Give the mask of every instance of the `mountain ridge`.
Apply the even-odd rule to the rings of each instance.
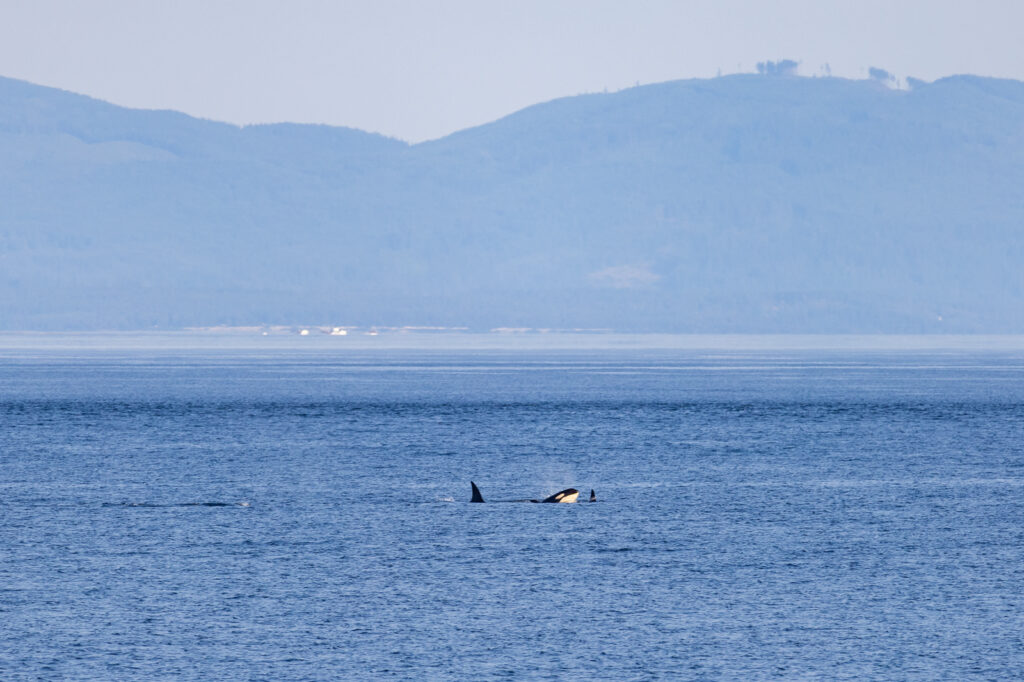
[[[454,325],[482,329],[503,326],[613,328],[622,331],[984,333],[1024,331],[1023,204],[1018,188],[1024,185],[1024,83],[959,75],[897,92],[876,81],[752,74],[646,85],[608,94],[579,95],[533,105],[496,121],[414,145],[363,131],[306,124],[235,126],[163,111],[131,110],[62,91],[0,78],[0,319],[1,329],[169,328],[223,324]]]

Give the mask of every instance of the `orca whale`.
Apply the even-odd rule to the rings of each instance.
[[[547,503],[575,503],[580,492],[574,488],[569,488],[552,495],[542,500],[531,499],[527,500],[512,500],[516,502]],[[475,483],[471,481],[471,503],[482,503],[485,501]],[[593,489],[591,492],[591,501],[597,501]]]
[[[559,492],[544,499],[539,501],[541,503],[575,503],[580,491],[573,488],[570,488]],[[531,500],[531,502],[539,502],[536,500]]]
[[[593,489],[590,491],[590,495],[589,502],[593,503],[597,501],[595,492]]]

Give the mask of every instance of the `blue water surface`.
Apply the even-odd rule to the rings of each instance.
[[[599,352],[51,352],[0,355],[0,677],[7,679],[617,679],[905,678],[1006,679],[1024,671],[1024,355],[1011,353],[603,351]],[[542,505],[499,502],[543,497],[569,486],[597,492],[597,504]],[[479,484],[488,504],[468,504],[470,479]]]

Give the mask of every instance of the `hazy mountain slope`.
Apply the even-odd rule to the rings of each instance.
[[[649,331],[1024,332],[1024,83],[959,76],[897,92],[870,81],[732,75],[712,80],[663,83],[611,94],[573,97],[531,107],[494,123],[414,146],[349,129],[288,125],[239,128],[167,112],[132,111],[51,89],[0,79],[0,328],[128,328],[225,323],[443,324],[596,327]]]

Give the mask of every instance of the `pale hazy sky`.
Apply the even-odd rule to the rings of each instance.
[[[528,105],[566,95],[619,89],[643,83],[755,70],[758,60],[789,58],[801,61],[800,74],[813,75],[828,62],[833,75],[862,79],[870,66],[926,80],[962,72],[1024,80],[1024,0],[782,0],[761,3],[750,0],[679,1],[531,0],[338,0],[0,0],[0,75],[66,89],[132,107],[177,109],[196,116],[238,123],[289,121],[341,124],[417,142],[492,120]]]

